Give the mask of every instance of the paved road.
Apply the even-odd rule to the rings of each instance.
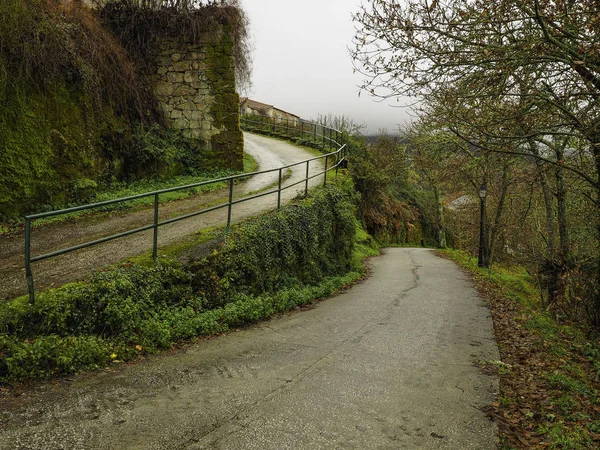
[[[226,449],[230,450],[339,449],[495,449],[495,427],[479,409],[493,401],[498,381],[480,373],[474,364],[480,360],[499,359],[488,311],[466,277],[453,264],[424,249],[390,249],[372,260],[372,277],[342,294],[321,302],[313,308],[268,321],[261,325],[194,344],[186,349],[126,367],[77,377],[71,382],[48,386],[37,393],[6,403],[6,410],[0,413],[0,450],[82,449]]]
[[[126,258],[148,252],[152,247],[152,230],[34,264],[32,265],[37,289],[83,279],[94,271],[118,262]],[[32,251],[35,256],[153,223],[152,207],[133,212],[116,212],[95,217],[34,229],[32,233]],[[0,299],[12,298],[27,292],[24,273],[23,250],[23,233],[15,233],[8,235],[0,236]],[[311,158],[314,156],[300,148],[282,141],[244,132],[246,151],[256,159],[261,170],[273,169]],[[184,240],[203,228],[226,225],[227,209],[212,212],[159,228],[159,245],[166,245]],[[162,205],[160,209],[160,220],[200,210],[216,201],[227,201],[227,192],[220,191]],[[277,206],[277,195],[273,194],[233,206],[232,223],[234,223],[265,212]],[[234,200],[278,182],[278,172],[256,176],[234,188]],[[306,176],[306,165],[294,166],[283,186],[290,186]],[[305,188],[303,184],[283,191],[282,204],[286,203]],[[323,164],[319,161],[310,162],[310,175],[313,176],[323,170]],[[310,187],[322,183],[321,177],[310,180]]]

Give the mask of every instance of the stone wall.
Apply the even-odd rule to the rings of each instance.
[[[168,124],[174,129],[180,130],[185,137],[198,140],[202,159],[207,167],[224,167],[243,170],[243,137],[239,124],[239,96],[236,92],[235,73],[235,63],[232,53],[232,40],[225,25],[220,29],[200,37],[194,42],[184,42],[180,39],[168,38],[160,38],[156,49],[155,72],[149,75],[151,85]],[[105,0],[61,0],[67,7],[74,4],[82,4],[90,7],[103,5]],[[161,4],[161,0],[156,0],[156,4]]]
[[[178,130],[186,137],[198,140],[200,150],[207,166],[227,167],[243,170],[243,136],[239,126],[239,96],[236,92],[234,60],[232,56],[232,44],[226,32],[215,35],[205,36],[192,43],[170,38],[164,38],[159,41],[155,63],[155,73],[150,76],[155,95],[169,125]]]

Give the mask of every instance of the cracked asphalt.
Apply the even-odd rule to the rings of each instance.
[[[130,257],[151,251],[153,234],[151,230],[32,264],[36,289],[39,290],[83,279],[93,272]],[[32,255],[39,255],[154,223],[152,207],[134,211],[114,212],[36,228],[32,232]],[[0,235],[0,299],[9,299],[27,293],[24,264],[24,237],[23,232]],[[261,171],[280,167],[313,158],[312,154],[301,148],[282,141],[244,132],[245,151],[255,158]],[[159,247],[191,238],[199,229],[225,225],[227,220],[227,207],[205,214],[161,227],[159,231]],[[161,220],[200,210],[215,202],[227,202],[228,191],[217,191],[182,200],[161,204],[159,213]],[[274,209],[277,204],[277,193],[237,204],[233,207],[232,224]],[[277,183],[279,173],[273,172],[252,177],[234,187],[234,200]],[[291,167],[291,174],[282,185],[290,186],[302,180],[306,174],[306,164]],[[324,167],[322,161],[314,161],[309,164],[310,187],[322,184],[322,177],[316,176]],[[305,189],[303,183],[282,192],[282,204],[287,203]]]
[[[116,365],[109,369],[43,385],[14,398],[3,398],[0,413],[0,450],[82,449],[151,449],[155,450],[240,449],[495,449],[497,442],[495,425],[487,419],[481,409],[495,400],[499,380],[479,372],[478,361],[499,359],[489,311],[467,277],[451,262],[440,258],[427,249],[392,248],[370,261],[372,272],[368,279],[339,295],[317,303],[314,307],[278,317],[258,325],[206,340],[130,365]]]

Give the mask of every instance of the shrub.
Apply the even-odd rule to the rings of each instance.
[[[192,264],[189,269],[194,273],[192,287],[197,294],[205,296],[210,307],[223,306],[235,291],[254,295],[300,284],[314,284],[326,276],[343,274],[350,267],[356,229],[356,222],[351,198],[339,188],[331,187],[320,191],[305,201],[288,207],[270,215],[260,217],[231,232],[218,252]]]
[[[349,190],[331,186],[316,192],[306,199],[273,213],[248,221],[229,233],[221,247],[204,259],[185,265],[177,261],[162,259],[149,267],[125,264],[95,274],[86,282],[72,284],[40,293],[34,305],[29,305],[25,296],[0,305],[0,382],[31,378],[42,378],[105,366],[111,362],[134,358],[141,352],[152,352],[169,347],[175,342],[203,335],[226,331],[230,327],[251,323],[328,295],[359,276],[356,271],[356,257],[353,253],[357,230],[352,194]]]

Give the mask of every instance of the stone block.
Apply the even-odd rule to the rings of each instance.
[[[160,109],[162,110],[165,115],[169,115],[172,110],[172,108],[170,105],[161,102],[159,105]]]
[[[191,96],[195,94],[196,94],[196,90],[190,86],[183,84],[175,88],[173,92],[173,95],[186,97],[187,96]]]
[[[184,72],[191,69],[191,63],[192,62],[183,60],[184,61],[180,61],[173,63],[172,68],[173,71],[180,72]]]
[[[183,78],[186,83],[191,84],[199,79],[199,76],[198,72],[193,70],[190,70],[185,72]]]
[[[181,130],[188,129],[190,124],[188,120],[184,118],[180,118],[173,121],[173,128],[176,129]]]
[[[210,110],[210,106],[208,103],[202,102],[197,102],[199,103],[195,103],[196,109],[196,110],[200,112],[205,116],[207,116]],[[204,119],[207,120],[209,119]]]
[[[181,97],[172,97],[168,99],[168,104],[172,106],[177,106],[181,103],[180,98]]]
[[[182,73],[176,72],[169,72],[167,76],[167,81],[171,83],[183,83],[184,81],[184,76]]]
[[[190,120],[201,122],[204,119],[205,115],[203,111],[202,111],[195,110],[191,111],[191,118]]]
[[[205,120],[201,122],[201,129],[204,131],[210,131],[212,127],[211,122]]]
[[[180,61],[182,59],[182,55],[179,53],[175,53],[171,54],[171,60],[175,62]]]
[[[190,124],[190,129],[201,129],[202,127],[202,122],[198,121],[195,121],[193,120],[189,122]]]
[[[156,73],[159,75],[163,75],[167,73],[168,71],[166,67],[162,66],[160,67],[158,67]]]
[[[170,114],[171,119],[179,119],[183,117],[183,112],[179,110],[172,110]]]
[[[167,97],[173,95],[174,91],[174,86],[170,83],[162,81],[159,81],[154,87],[154,92],[156,96],[161,97]]]
[[[206,87],[206,83],[202,81],[198,80],[194,80],[194,81],[190,83],[190,86],[197,90],[202,90]]]
[[[197,109],[195,104],[187,97],[183,103],[181,104],[184,110],[188,110],[193,111]]]

